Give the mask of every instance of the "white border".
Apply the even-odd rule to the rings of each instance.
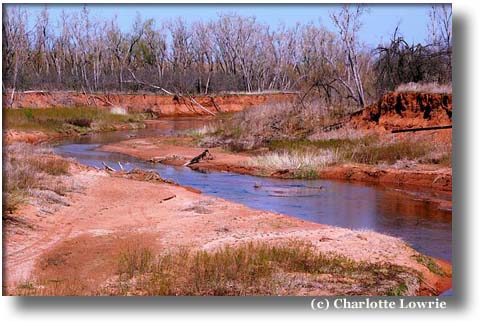
[[[468,217],[454,216],[454,219],[466,218],[467,232],[466,236],[469,241],[466,266],[468,279],[464,305],[458,308],[447,311],[419,312],[392,311],[332,312],[293,311],[285,308],[275,309],[273,304],[268,312],[263,312],[263,307],[257,309],[240,307],[233,307],[228,310],[222,310],[218,305],[207,306],[200,298],[200,309],[185,309],[179,307],[170,311],[160,306],[158,310],[153,304],[146,308],[130,309],[116,308],[115,304],[104,305],[102,300],[91,299],[90,303],[82,307],[68,309],[52,307],[36,308],[34,304],[16,298],[2,297],[0,304],[0,315],[4,325],[28,325],[32,326],[49,325],[87,325],[101,323],[107,325],[160,325],[169,320],[176,325],[182,320],[190,322],[194,325],[220,325],[237,324],[250,325],[254,323],[285,325],[340,325],[340,318],[354,325],[410,325],[414,323],[427,325],[442,324],[460,325],[473,324],[482,317],[482,301],[479,294],[483,291],[481,277],[483,269],[481,260],[482,238],[477,232],[483,231],[483,210],[478,203],[483,197],[483,169],[476,170],[476,162],[482,162],[483,124],[482,89],[481,76],[483,75],[482,64],[483,59],[482,30],[483,13],[480,1],[458,0],[453,2],[453,13],[465,22],[468,50],[464,55],[469,67],[465,80],[468,107],[463,109],[468,116],[466,130],[458,130],[469,148],[467,157],[455,159],[467,169],[470,178],[463,183],[468,195]],[[11,1],[19,3],[44,3],[52,1]],[[290,3],[290,1],[263,1],[267,3]],[[229,1],[205,1],[209,3],[229,3]],[[83,0],[71,3],[95,3]],[[455,115],[463,111],[455,106]],[[321,3],[321,1],[303,1],[307,3]],[[180,3],[192,3],[195,1],[176,1]],[[256,3],[256,1],[238,1],[245,3]],[[404,1],[404,3],[420,3],[417,1]],[[374,3],[388,3],[383,1],[370,1]],[[465,239],[453,239],[453,241],[465,241]],[[148,3],[155,3],[155,1],[142,1]]]

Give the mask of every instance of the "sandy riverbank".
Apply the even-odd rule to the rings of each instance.
[[[116,255],[129,244],[147,247],[160,253],[168,249],[181,247],[211,250],[227,245],[236,245],[254,241],[273,243],[295,240],[309,241],[321,252],[339,254],[356,260],[377,263],[389,263],[409,268],[422,275],[422,282],[419,288],[413,290],[418,294],[435,295],[451,287],[451,276],[442,277],[433,273],[424,265],[414,259],[416,252],[399,239],[369,231],[356,231],[312,223],[284,215],[252,209],[239,204],[201,194],[193,190],[159,181],[151,182],[141,181],[142,176],[132,179],[123,174],[110,175],[106,172],[89,168],[73,163],[71,167],[71,181],[76,184],[75,191],[68,194],[68,204],[49,211],[30,204],[21,207],[4,226],[4,287],[41,277],[61,282],[66,279],[79,279],[87,292],[99,289],[115,272],[117,265]],[[323,287],[311,289],[311,295],[332,295],[340,293],[340,288]],[[447,263],[438,261],[442,268],[450,275],[452,267]],[[332,275],[333,280],[340,279],[341,275]],[[366,288],[367,294],[371,294],[371,290]]]

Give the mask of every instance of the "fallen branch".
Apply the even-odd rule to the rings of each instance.
[[[102,163],[105,169],[110,170],[108,171],[116,172],[116,170],[109,166],[103,161]]]
[[[169,196],[165,198],[164,198],[159,202],[162,202],[167,201],[176,197],[176,195],[172,195],[170,196]]]
[[[216,116],[216,114],[210,111],[197,102],[193,97],[189,96],[189,100],[205,112],[214,116]]]
[[[211,154],[208,149],[205,149],[202,153],[197,156],[193,158],[188,162],[184,164],[184,166],[188,166],[199,162],[204,159],[213,159],[212,155]]]

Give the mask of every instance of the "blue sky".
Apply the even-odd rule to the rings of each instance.
[[[329,16],[330,12],[336,10],[339,6],[326,4],[296,5],[255,5],[251,4],[237,5],[221,4],[205,5],[201,4],[195,5],[158,5],[154,4],[138,5],[133,4],[117,5],[107,4],[103,5],[91,4],[87,6],[93,16],[102,19],[108,19],[117,15],[119,24],[123,30],[128,31],[138,12],[142,18],[153,18],[157,20],[167,20],[178,17],[182,17],[189,22],[203,20],[208,21],[217,17],[218,13],[235,12],[244,16],[256,16],[258,21],[267,23],[275,28],[281,21],[290,26],[294,26],[297,22],[304,23],[312,21],[318,23],[320,18],[326,27],[332,28]],[[364,42],[370,46],[376,46],[383,41],[387,41],[393,33],[395,26],[399,23],[401,32],[409,43],[423,43],[426,37],[428,20],[427,13],[430,8],[430,4],[383,4],[379,5],[368,5],[369,11],[363,18],[363,25],[360,36]],[[62,5],[54,4],[48,4],[51,19],[56,20],[62,11],[70,13],[80,10],[83,5],[71,4]],[[30,17],[34,17],[45,5],[24,5],[31,13]]]

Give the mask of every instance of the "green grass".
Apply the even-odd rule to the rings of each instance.
[[[405,284],[397,284],[397,285],[390,289],[386,294],[386,295],[391,296],[401,296],[405,295],[408,291],[408,286]]]
[[[427,256],[422,254],[418,254],[412,256],[417,262],[425,266],[433,273],[440,276],[446,276],[446,274],[443,270],[440,265],[435,262],[434,260]]]
[[[3,109],[4,127],[9,129],[28,130],[38,130],[48,132],[67,132],[82,133],[90,130],[99,131],[109,130],[113,125],[142,122],[142,114],[130,114],[124,115],[111,113],[106,109],[83,107],[73,107],[71,108],[57,108],[35,109],[28,108],[20,109]]]
[[[356,147],[349,151],[345,151],[344,157],[349,161],[357,163],[370,164],[370,165],[382,163],[393,164],[400,160],[418,160],[423,158],[431,149],[430,144],[421,142],[411,141],[398,141],[400,142],[383,143],[379,143]]]

